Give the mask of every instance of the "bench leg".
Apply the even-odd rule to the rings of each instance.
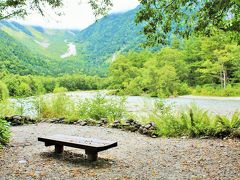
[[[98,153],[96,152],[90,152],[86,150],[85,152],[87,156],[87,160],[92,161],[97,161],[98,155]]]
[[[58,154],[62,154],[63,152],[63,145],[55,145],[55,153]]]

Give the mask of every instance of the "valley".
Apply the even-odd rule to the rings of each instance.
[[[221,1],[217,0],[206,1],[174,0],[149,1],[127,0],[76,1],[57,0],[2,0],[0,4],[0,169],[0,179],[129,179],[240,179],[240,71],[240,0]],[[46,140],[44,144],[40,142],[42,138]]]

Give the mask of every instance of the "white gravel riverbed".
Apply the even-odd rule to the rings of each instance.
[[[155,139],[141,135],[137,133],[126,132],[116,129],[96,127],[85,127],[74,125],[40,123],[36,125],[31,125],[12,127],[12,137],[9,146],[0,151],[0,180],[17,179],[113,179],[189,179],[193,178],[214,179],[240,179],[240,141],[236,140],[204,139],[180,139],[157,138]],[[87,161],[83,150],[66,147],[63,155],[57,156],[53,154],[54,147],[45,147],[43,143],[36,140],[38,136],[52,135],[55,134],[62,134],[96,138],[110,140],[114,140],[118,141],[118,147],[99,153],[99,159],[96,163],[91,163]]]

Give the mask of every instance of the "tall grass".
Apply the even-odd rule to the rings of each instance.
[[[11,102],[10,100],[2,100],[4,101],[0,101],[0,118],[4,118],[5,116],[20,115],[23,113],[23,110],[21,106],[16,106],[16,104]]]
[[[124,97],[118,100],[116,99],[108,99],[105,97],[99,94],[94,98],[92,99],[86,99],[80,102],[78,107],[79,107],[80,118],[85,119],[90,118],[94,119],[99,120],[102,118],[106,118],[110,121],[117,120],[115,119],[121,118],[126,114],[125,101]]]
[[[87,120],[91,119],[95,120],[99,120],[102,118],[107,118],[109,122],[123,117],[126,113],[125,106],[125,98],[119,100],[115,99],[108,99],[102,95],[97,95],[93,98],[86,98],[74,103],[74,101],[64,93],[57,93],[52,98],[44,99],[43,97],[38,100],[36,104],[37,104],[38,113],[40,118],[58,118],[63,117],[69,122],[73,122],[79,120]]]
[[[154,122],[156,125],[156,132],[159,136],[174,137],[182,136],[197,137],[206,136],[217,137],[236,136],[240,135],[240,112],[235,112],[231,118],[225,116],[219,115],[213,115],[207,111],[200,108],[195,105],[192,105],[185,110],[179,111],[181,112],[174,111],[171,105],[166,105],[158,102],[155,106],[154,111],[149,114],[147,118],[144,119],[144,122]]]
[[[38,116],[40,119],[45,118],[61,118],[63,117],[70,120],[77,119],[78,117],[78,111],[76,106],[70,98],[64,93],[60,93],[56,94],[52,97],[39,97],[39,98],[36,102],[37,112],[38,110]]]

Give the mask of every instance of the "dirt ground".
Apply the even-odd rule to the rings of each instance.
[[[8,147],[4,148],[0,153],[0,180],[23,179],[118,179],[189,179],[193,178],[216,179],[240,179],[240,141],[236,140],[205,139],[165,138],[157,138],[155,139],[141,135],[137,133],[126,132],[116,129],[96,127],[85,127],[74,125],[40,123],[36,125],[31,125],[12,127],[12,138]],[[118,147],[107,150],[99,153],[99,157],[98,161],[93,163],[87,161],[83,150],[66,147],[63,155],[56,155],[53,153],[54,147],[45,147],[44,143],[36,141],[38,136],[52,135],[55,134],[62,134],[96,138],[101,139],[118,141]]]

